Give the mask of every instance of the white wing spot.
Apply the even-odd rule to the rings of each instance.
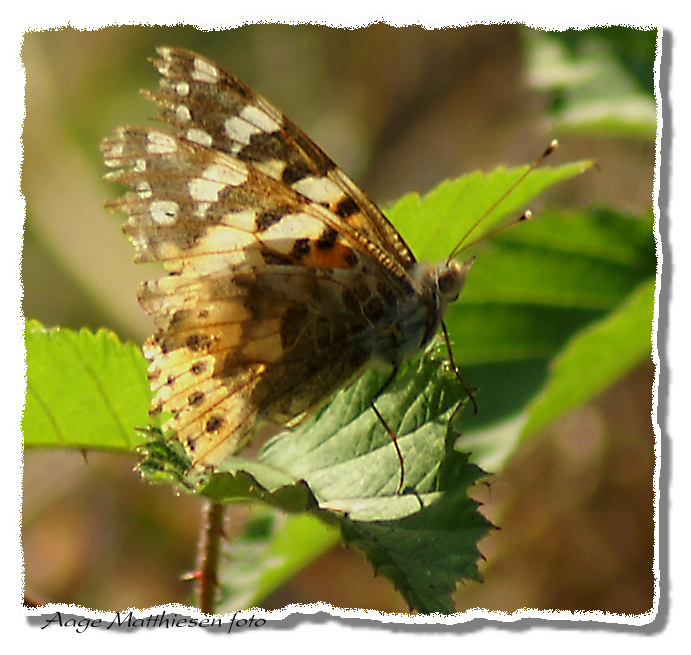
[[[124,155],[124,144],[121,140],[117,142],[109,145],[106,155],[107,159],[105,160],[107,166],[111,167],[120,165],[120,163],[116,160],[120,158]],[[120,138],[124,138],[122,134],[118,134]]]
[[[213,164],[204,171],[202,177],[189,181],[188,188],[191,196],[196,200],[204,202],[214,202],[218,201],[220,191],[227,186],[237,186],[245,182],[247,178],[247,169],[234,168],[225,164]]]
[[[259,265],[263,262],[259,251],[256,247],[256,240],[253,235],[241,230],[222,225],[216,225],[209,228],[195,243],[193,252],[194,256],[189,265],[196,275],[205,275],[219,271],[227,271],[229,266],[250,265]]]
[[[234,227],[238,229],[253,233],[257,230],[256,223],[256,211],[254,210],[249,209],[236,212],[232,212],[225,214],[222,218],[223,224]]]
[[[191,73],[191,77],[195,80],[212,84],[217,82],[219,74],[217,68],[209,62],[199,58],[195,58],[194,63],[194,68]]]
[[[204,219],[211,203],[207,202],[199,202],[195,208],[194,215],[199,218]]]
[[[177,152],[177,145],[174,138],[166,134],[159,132],[149,132],[147,135],[147,152],[150,154],[171,154]]]
[[[134,247],[137,252],[144,250],[149,248],[150,243],[149,238],[140,234],[135,236],[131,237],[131,241]]]
[[[328,178],[324,177],[305,177],[292,184],[292,188],[299,193],[316,202],[323,203],[331,203],[336,202],[343,198],[344,192],[338,186],[338,185]]]
[[[254,125],[251,124],[239,116],[234,116],[225,120],[224,128],[229,137],[233,140],[246,145],[249,144],[251,136],[261,132],[262,130]]]
[[[270,159],[263,161],[259,161],[253,162],[255,168],[259,169],[262,172],[276,180],[282,180],[282,176],[287,164],[286,162],[278,159]]]
[[[181,104],[176,107],[175,112],[176,116],[181,122],[185,123],[191,121],[191,113],[189,109],[186,105]]]
[[[284,215],[280,220],[258,235],[263,243],[270,244],[271,249],[283,254],[290,254],[296,239],[303,238],[318,239],[322,234],[324,230],[323,222],[305,213]]]
[[[214,202],[218,201],[219,193],[226,185],[223,183],[215,182],[199,178],[197,178],[188,182],[188,189],[191,196],[196,200],[204,202]]]
[[[144,172],[147,168],[147,163],[145,159],[137,159],[133,167],[133,171],[138,172]]]
[[[240,113],[240,117],[252,124],[264,132],[269,133],[277,131],[281,128],[281,124],[258,107],[251,105],[246,105]]]
[[[235,229],[222,225],[216,225],[209,228],[204,235],[195,243],[195,251],[199,253],[213,254],[218,253],[224,254],[235,251],[242,251],[251,245],[256,244],[256,240],[253,235],[241,230]]]
[[[152,189],[150,184],[146,181],[141,181],[136,185],[135,190],[142,199],[149,199],[152,195]]]
[[[187,96],[189,93],[189,86],[188,82],[184,81],[178,81],[174,86],[176,93],[181,96]]]
[[[191,128],[186,133],[186,138],[200,145],[208,147],[213,144],[213,139],[209,133],[202,129],[196,128]]]
[[[154,221],[160,224],[172,224],[175,222],[179,207],[176,202],[169,200],[161,200],[151,203],[150,210],[151,216]]]

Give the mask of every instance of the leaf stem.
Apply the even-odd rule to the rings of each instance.
[[[209,501],[205,508],[205,520],[200,543],[200,556],[197,576],[199,585],[198,592],[198,608],[203,612],[210,615],[214,614],[217,597],[218,579],[217,574],[219,559],[221,539],[224,535],[223,526],[223,520],[225,505]]]

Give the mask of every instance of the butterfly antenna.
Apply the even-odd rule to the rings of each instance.
[[[524,173],[483,213],[474,223],[458,243],[449,256],[447,261],[449,261],[458,255],[464,248],[464,244],[468,238],[483,221],[520,185],[531,172],[537,168],[557,149],[559,145],[558,141],[554,139],[540,157],[532,163]],[[530,219],[532,215],[531,211],[526,211],[520,218],[491,232],[481,239],[472,243],[474,245],[493,237],[519,222]]]
[[[527,169],[474,223],[452,251],[447,260],[449,262],[465,249],[464,243],[474,231],[525,179],[531,172],[542,164],[558,147],[558,141],[554,139],[540,157],[531,164]],[[478,412],[478,405],[474,395],[474,390],[465,383],[455,362],[449,334],[445,323],[442,319],[441,325],[449,357],[449,361],[452,371],[463,387],[472,403],[476,415]],[[526,210],[520,217],[491,231],[470,245],[475,245],[491,238],[513,226],[517,223],[532,218],[532,212]]]

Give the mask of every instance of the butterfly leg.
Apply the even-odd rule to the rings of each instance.
[[[448,353],[451,367],[454,374],[461,384],[472,403],[474,407],[474,413],[478,414],[478,407],[477,402],[473,394],[476,390],[469,387],[462,378],[459,370],[455,362],[448,332],[445,322],[442,319],[441,325]]]
[[[376,400],[386,389],[395,378],[398,372],[398,366],[394,366],[393,370],[385,382],[370,402],[370,405],[375,414],[387,432],[393,443],[400,463],[400,479],[398,488],[396,494],[399,496],[403,488],[405,467],[404,466],[404,461],[396,435],[391,429],[375,405]]]

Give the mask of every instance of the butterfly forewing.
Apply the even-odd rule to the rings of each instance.
[[[341,219],[340,223],[351,227],[369,242],[375,244],[405,268],[409,268],[415,260],[408,246],[379,209],[304,132],[267,101],[242,82],[210,60],[190,51],[177,48],[159,48],[160,59],[153,61],[162,75],[160,93],[147,94],[160,105],[158,118],[168,123],[180,136],[208,147],[212,146],[250,164],[256,169],[292,188],[315,203],[322,204]]]

